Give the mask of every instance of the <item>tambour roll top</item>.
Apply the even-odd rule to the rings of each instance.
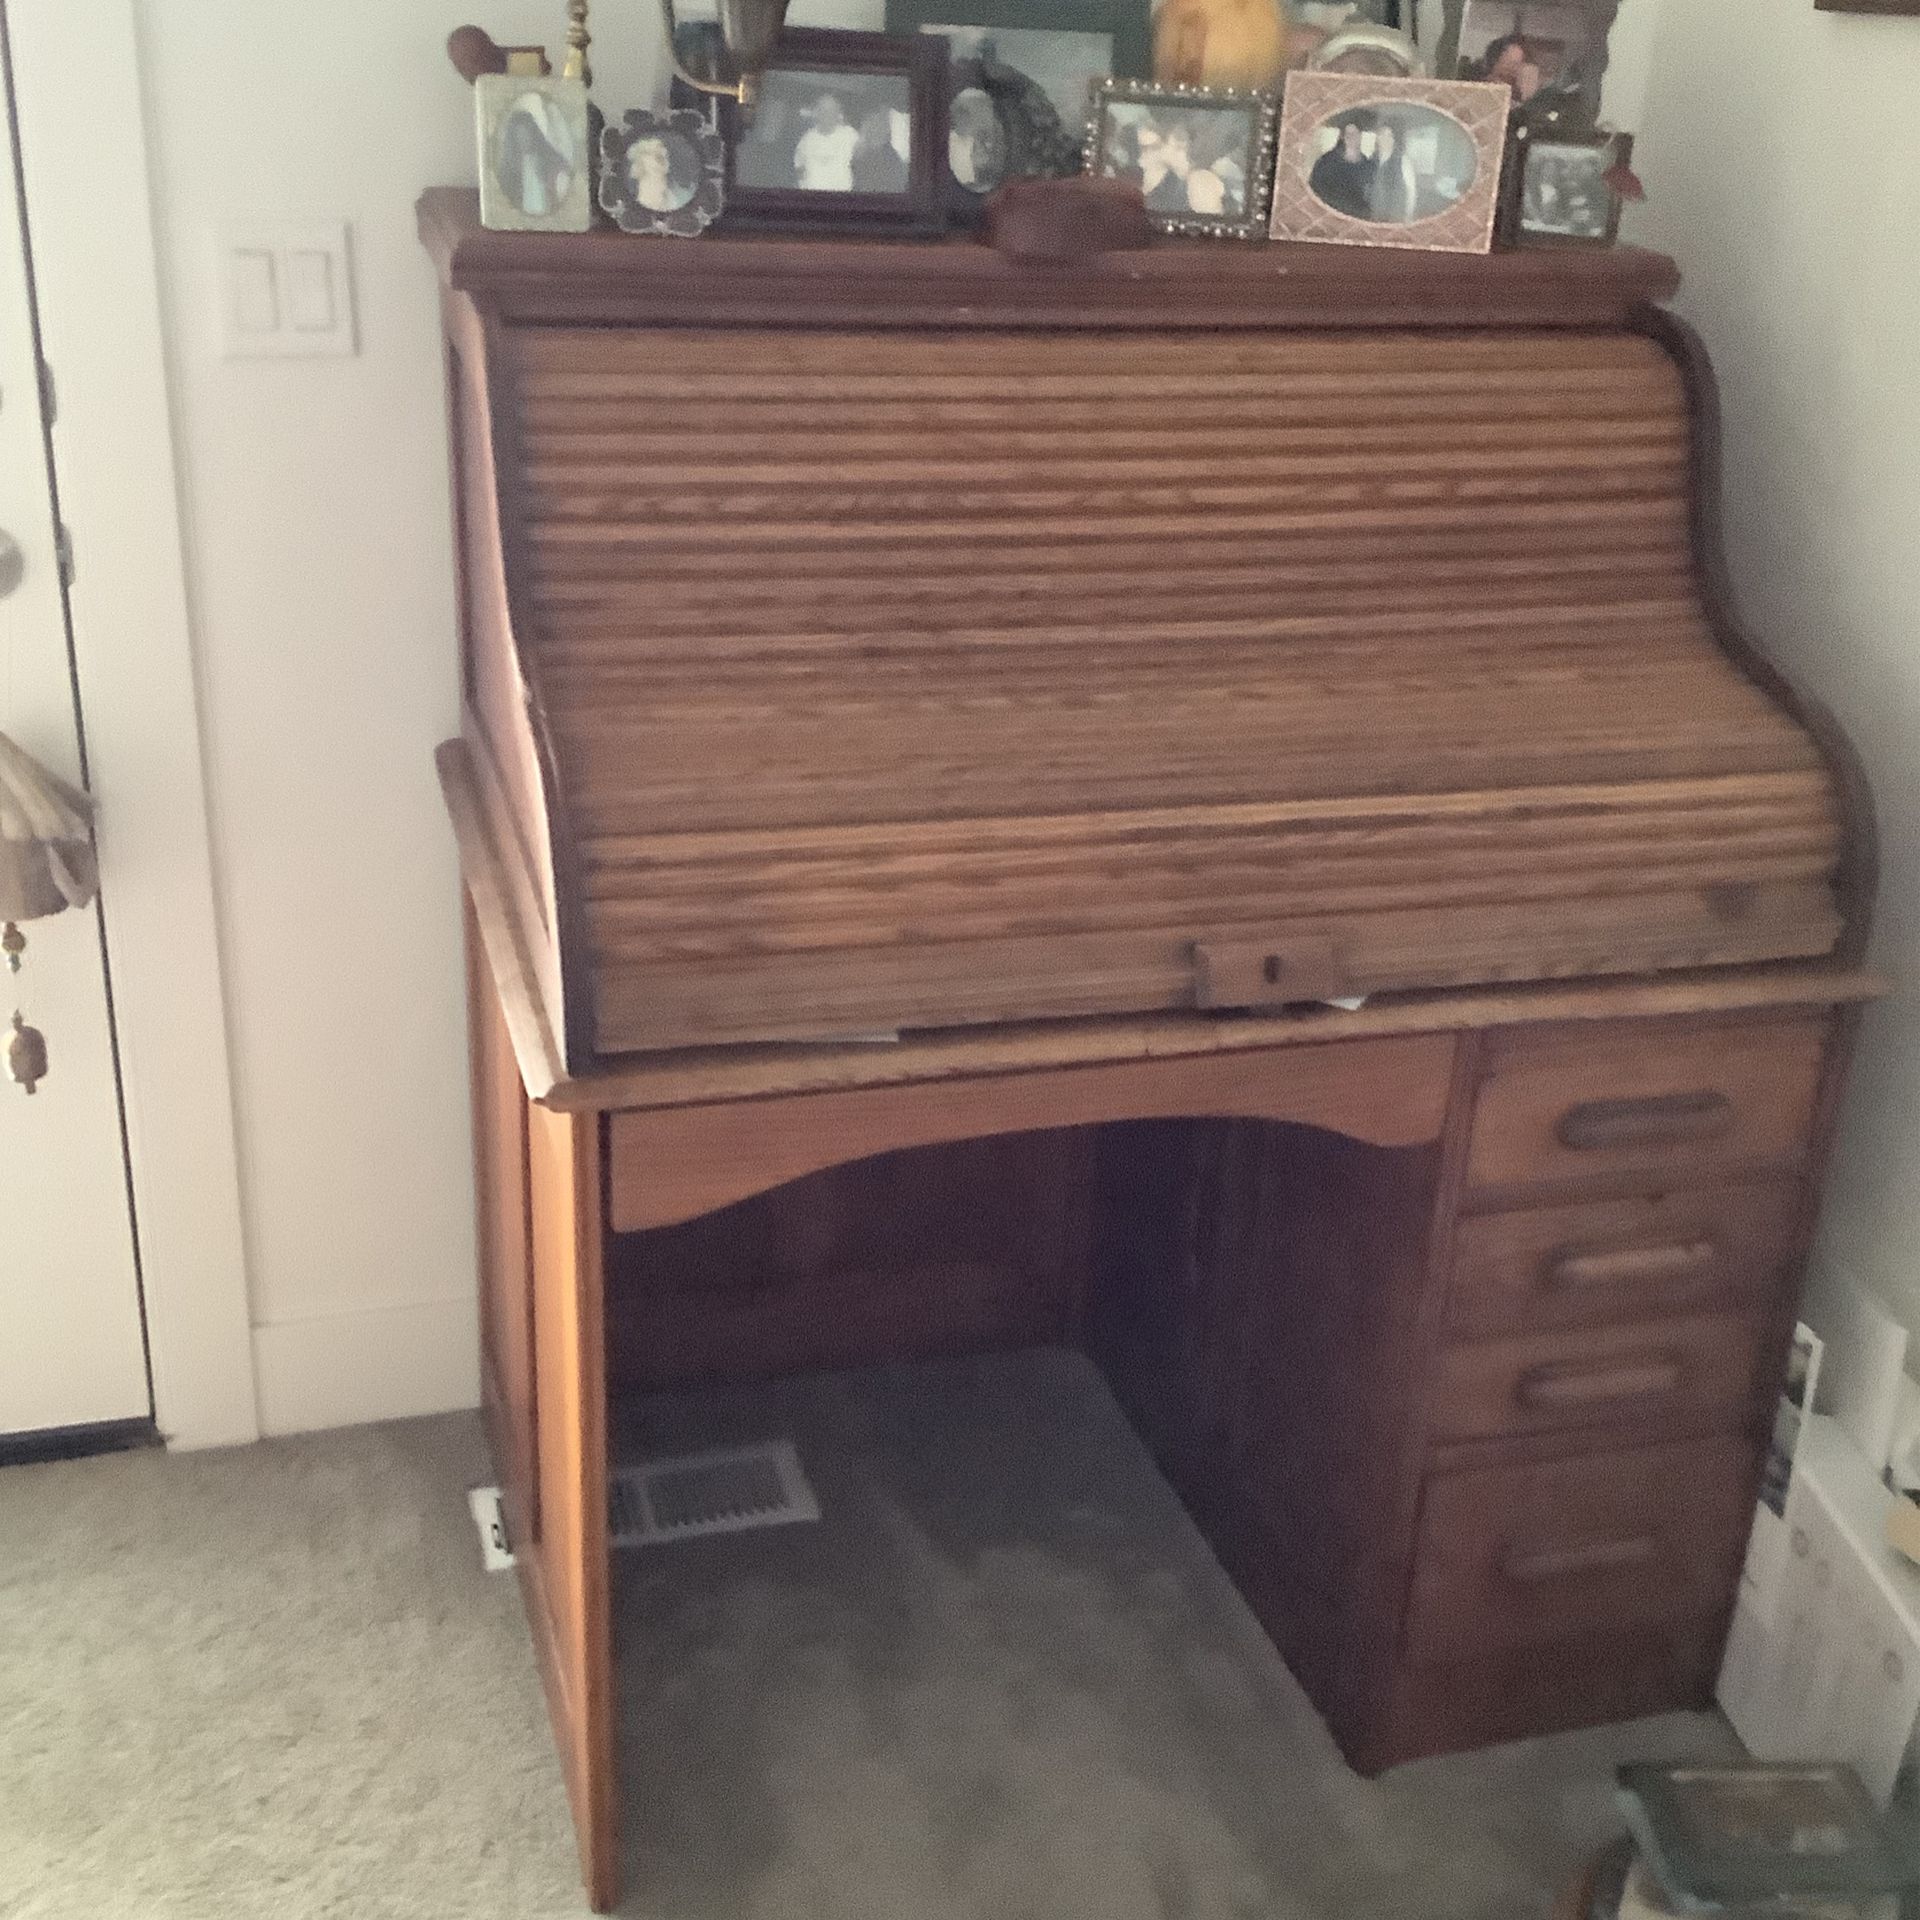
[[[1830,954],[1849,940],[1866,855],[1834,765],[1769,669],[1742,655],[1709,584],[1703,370],[1650,302],[1672,284],[1665,263],[1637,253],[1445,259],[1171,242],[1080,270],[1015,268],[978,246],[706,239],[690,245],[478,232],[465,195],[433,194],[421,212],[447,281],[465,576],[467,734],[530,959],[572,1069],[636,1050],[1757,963]]]

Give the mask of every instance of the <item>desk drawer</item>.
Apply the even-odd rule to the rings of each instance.
[[[1699,1188],[1675,1194],[1639,1195],[1560,1208],[1483,1214],[1462,1220],[1457,1231],[1449,1304],[1451,1325],[1462,1330],[1535,1329],[1683,1311],[1716,1302],[1761,1305],[1772,1295],[1791,1256],[1801,1194],[1798,1182],[1779,1180]]]
[[[1829,1024],[1823,1019],[1673,1029],[1656,1023],[1519,1043],[1499,1054],[1478,1099],[1470,1157],[1469,1184],[1478,1189],[1628,1174],[1670,1178],[1714,1170],[1796,1165],[1806,1150]]]
[[[1746,1438],[1729,1438],[1443,1476],[1429,1482],[1423,1502],[1407,1642],[1412,1657],[1430,1659],[1553,1641],[1588,1632],[1621,1632],[1714,1614],[1731,1602],[1755,1497],[1755,1452]]]
[[[1430,1431],[1436,1441],[1478,1439],[1647,1420],[1734,1421],[1751,1407],[1768,1319],[1761,1313],[1722,1312],[1687,1315],[1617,1326],[1568,1328],[1452,1344],[1440,1356]]]

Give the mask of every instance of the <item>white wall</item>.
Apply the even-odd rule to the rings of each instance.
[[[1920,1332],[1920,1007],[1914,1003],[1916,931],[1920,931],[1920,244],[1920,20],[1820,13],[1807,0],[1675,0],[1658,35],[1637,162],[1651,194],[1637,232],[1678,255],[1687,280],[1679,304],[1703,331],[1718,366],[1726,404],[1730,556],[1749,623],[1785,666],[1836,710],[1866,759],[1879,801],[1885,864],[1875,957],[1894,976],[1895,996],[1867,1018],[1829,1203],[1825,1247]]]
[[[441,1409],[475,1400],[474,1274],[457,881],[430,752],[457,727],[454,622],[442,387],[433,273],[414,236],[413,201],[425,185],[473,179],[471,96],[442,51],[461,10],[423,0],[142,1],[142,49],[228,992],[249,1270],[263,1424],[270,1432]],[[223,221],[349,219],[358,278],[360,353],[347,359],[225,361],[219,356],[214,234]],[[593,20],[597,95],[611,114],[654,97],[663,41],[650,0],[602,1]],[[492,0],[477,12],[498,39],[561,43],[562,0]],[[884,0],[800,0],[794,21],[877,27]]]

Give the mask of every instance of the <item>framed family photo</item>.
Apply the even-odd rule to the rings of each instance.
[[[1271,226],[1273,238],[1483,254],[1491,249],[1497,220],[1512,94],[1499,84],[1392,79],[1310,72],[1290,75],[1279,138]]]
[[[723,101],[721,126],[727,144],[726,225],[935,233],[945,224],[946,44],[937,35],[904,36],[822,30],[793,30],[783,34],[761,78],[760,94],[750,119]]]
[[[481,219],[488,229],[583,232],[592,225],[592,168],[587,87],[577,80],[506,73],[481,75],[474,81]]]
[[[1086,149],[1087,172],[1139,185],[1152,223],[1165,233],[1258,239],[1264,230],[1275,134],[1276,108],[1273,96],[1263,92],[1194,88],[1140,81],[1108,80],[1095,88]]]
[[[1618,239],[1624,204],[1612,181],[1615,168],[1631,166],[1633,136],[1601,131],[1569,132],[1543,128],[1516,140],[1511,160],[1504,237],[1508,244],[1530,247],[1607,247]]]

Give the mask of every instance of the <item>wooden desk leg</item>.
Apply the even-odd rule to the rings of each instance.
[[[559,1114],[534,1105],[527,1108],[529,1215],[532,1261],[538,1514],[536,1537],[529,1545],[516,1544],[524,1591],[573,1813],[588,1897],[595,1911],[610,1912],[618,1896],[618,1850],[607,1522],[607,1437],[603,1278],[605,1208],[600,1116]]]

